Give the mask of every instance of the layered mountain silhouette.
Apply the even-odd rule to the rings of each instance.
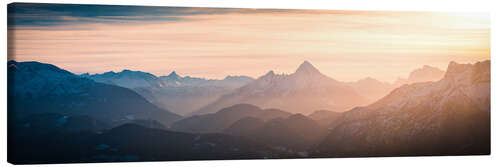
[[[435,67],[427,66],[429,65],[424,65],[424,66],[411,72],[409,76],[406,78],[398,78],[398,80],[396,80],[394,84],[399,85],[416,83],[420,82],[437,81],[443,78],[445,74],[445,71],[443,71]]]
[[[436,82],[428,82],[405,85],[393,91],[388,95],[367,107],[359,107],[344,113],[342,117],[330,125],[332,130],[327,138],[318,147],[323,156],[390,156],[413,155],[453,155],[476,154],[489,154],[490,138],[490,61],[485,61],[472,64],[458,64],[454,62],[450,63],[444,78]]]
[[[248,117],[252,117],[260,119],[265,121],[268,120],[281,117],[286,117],[292,114],[276,109],[262,109],[256,106],[248,104],[238,104],[222,109],[217,112],[212,114],[198,115],[192,116],[178,121],[171,125],[173,130],[194,133],[214,133],[221,132],[230,126],[235,122],[243,118]]]
[[[139,71],[124,70],[120,72],[107,72],[100,74],[95,74],[91,75],[87,73],[80,75],[81,76],[99,82],[124,87],[134,90],[153,104],[181,115],[195,115],[215,112],[224,107],[240,103],[249,103],[265,107],[272,107],[277,108],[281,107],[275,103],[285,103],[281,100],[274,100],[272,105],[264,104],[261,102],[254,102],[251,97],[234,102],[227,102],[228,94],[232,94],[236,93],[236,89],[248,85],[254,81],[252,78],[244,76],[228,76],[222,80],[208,79],[192,77],[187,76],[183,77],[179,75],[174,71],[167,75],[158,77],[150,73]],[[387,94],[392,90],[402,85],[420,82],[434,81],[440,79],[445,73],[437,68],[436,68],[427,65],[415,70],[405,79],[400,78],[394,83],[381,82],[373,78],[368,77],[355,82],[344,82],[335,81],[341,87],[350,87],[361,97],[364,105],[379,99]],[[282,94],[288,94],[302,92],[307,92],[304,87],[306,83],[300,80],[311,80],[308,82],[316,82],[322,78],[329,78],[322,74],[307,61],[306,61],[298,68],[296,73],[289,75],[276,75],[271,71],[258,79],[265,80],[273,79],[273,82],[280,80],[280,86],[283,91],[271,95]],[[325,101],[319,106],[326,106],[323,108],[318,107],[317,109],[328,109],[342,112],[350,108],[348,107],[338,107],[345,104],[336,104],[333,108],[333,101],[327,101],[323,99],[318,101]],[[264,85],[260,85],[259,89],[266,89]],[[320,95],[311,95],[315,98]],[[304,111],[303,113],[308,113],[312,111]],[[269,90],[258,90],[264,92]],[[267,89],[276,89],[276,87],[270,88]],[[286,97],[292,100],[293,97]],[[330,103],[328,106],[323,103]],[[280,97],[276,97],[272,99],[278,98],[284,99]],[[250,89],[255,90],[252,86]],[[225,103],[230,103],[230,105],[224,104]],[[354,106],[359,106],[360,103]]]
[[[67,116],[89,116],[100,121],[107,122],[108,124],[117,125],[129,121],[141,119],[149,120],[153,119],[167,125],[181,118],[179,115],[172,113],[167,110],[159,108],[152,104],[135,92],[129,89],[112,85],[98,83],[88,79],[81,77],[52,65],[35,62],[21,62],[9,61],[8,64],[8,101],[9,119],[16,120],[20,120],[32,114],[49,113],[55,113]]]
[[[469,64],[450,63],[440,79],[435,80],[440,71],[432,67],[425,66],[412,72],[405,83],[385,83],[371,78],[349,83],[337,81],[322,74],[306,60],[293,74],[279,75],[270,72],[255,80],[243,77],[228,77],[223,80],[207,80],[200,78],[182,77],[174,72],[167,76],[157,77],[148,73],[128,70],[94,75],[77,75],[52,65],[35,62],[8,61],[8,161],[16,164],[153,161],[164,160],[262,159],[269,158],[334,157],[435,155],[486,155],[490,153],[491,77],[490,60]],[[183,118],[150,102],[161,97],[166,101],[177,96],[187,97],[203,94],[195,89],[212,89],[216,87],[222,90],[212,95],[220,96],[191,116]],[[186,92],[191,88],[196,90],[191,94]],[[187,105],[187,103],[172,103],[172,105]],[[214,90],[202,90],[206,93]]]
[[[346,83],[350,86],[359,94],[367,98],[371,102],[373,102],[381,98],[386,95],[391,91],[396,88],[400,86],[399,84],[384,82],[378,80],[370,77],[369,77],[362,79],[355,82],[352,82]]]
[[[319,124],[325,126],[330,124],[338,119],[343,114],[339,112],[330,111],[326,110],[319,110],[314,112],[309,115],[308,116]]]
[[[301,114],[295,114],[287,117],[279,117],[267,121],[253,117],[246,117],[239,120],[232,124],[231,126],[224,130],[224,133],[230,134],[234,136],[242,136],[258,143],[279,149],[279,150],[301,152],[306,151],[313,145],[319,142],[327,133],[326,127],[320,125],[312,119]]]
[[[167,109],[180,115],[184,115],[198,109],[203,106],[215,101],[218,97],[244,85],[252,81],[252,78],[244,76],[228,76],[222,80],[207,79],[191,77],[188,76],[182,77],[174,71],[168,75],[158,77],[152,74],[140,71],[123,70],[123,71],[117,73],[113,72],[108,72],[100,74],[95,74],[91,75],[87,73],[81,75],[82,77],[89,78],[97,82],[119,86],[131,89],[135,91],[152,103],[162,108]]]
[[[435,67],[427,66],[429,65],[424,65],[423,67],[413,70],[407,78],[398,78],[394,83],[384,82],[380,81],[374,78],[369,77],[359,80],[355,82],[349,82],[348,84],[356,90],[358,94],[362,95],[370,100],[370,102],[374,102],[379,99],[388,94],[393,90],[405,84],[411,84],[421,82],[437,81],[444,77],[445,72]]]
[[[235,104],[246,103],[256,105],[265,108],[278,108],[293,113],[302,113],[307,114],[313,111],[323,109],[327,109],[335,111],[344,111],[353,107],[367,104],[368,99],[360,95],[352,88],[348,85],[328,77],[323,74],[307,61],[304,61],[294,73],[278,75],[271,71],[256,80],[221,97],[216,101],[191,114],[194,115],[213,113],[221,109]]]

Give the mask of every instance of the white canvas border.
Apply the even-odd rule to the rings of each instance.
[[[135,1],[125,0],[106,0],[105,2],[97,0],[87,0],[83,1],[73,0],[34,0],[12,1],[2,1],[0,17],[2,26],[1,51],[4,60],[7,60],[7,29],[6,25],[7,21],[6,11],[8,3],[15,2],[69,3],[86,4],[140,5],[153,6],[178,6],[201,7],[232,7],[255,8],[277,8],[310,9],[355,10],[379,10],[402,11],[440,11],[463,12],[489,12],[491,17],[491,33],[492,83],[491,105],[492,117],[492,156],[455,156],[433,157],[400,157],[378,158],[346,158],[324,159],[302,159],[280,160],[239,160],[217,161],[199,161],[120,163],[76,164],[43,165],[47,166],[126,166],[241,166],[289,166],[293,167],[306,166],[417,166],[436,166],[440,165],[451,166],[492,166],[496,163],[500,164],[498,154],[500,150],[498,143],[498,133],[495,133],[499,126],[497,112],[500,103],[494,103],[499,101],[500,90],[494,86],[499,85],[498,72],[499,72],[498,63],[494,57],[498,56],[498,44],[500,27],[498,23],[500,16],[500,3],[490,0],[414,0],[330,0],[326,1],[314,0],[234,0],[154,0]],[[0,166],[12,166],[6,162],[6,96],[7,87],[6,76],[6,67],[7,63],[0,63],[0,90],[1,94],[0,99],[0,148]]]

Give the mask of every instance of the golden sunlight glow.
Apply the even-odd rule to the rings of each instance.
[[[9,45],[9,58],[21,61],[39,61],[54,64],[76,73],[99,73],[112,70],[117,71],[124,69],[140,70],[159,75],[165,75],[175,70],[182,75],[213,78],[222,78],[228,75],[245,75],[257,77],[271,70],[279,72],[290,73],[304,60],[308,60],[326,75],[342,81],[350,81],[369,76],[386,81],[392,81],[399,77],[406,77],[410,71],[424,65],[436,66],[444,70],[450,61],[466,63],[490,59],[490,23],[488,14],[409,12],[363,12],[315,11],[311,12],[268,13],[238,13],[183,16],[187,21],[132,21],[119,24],[93,23],[47,27],[17,27],[9,32],[9,39],[13,45]]]

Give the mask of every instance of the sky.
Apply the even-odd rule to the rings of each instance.
[[[382,81],[392,82],[399,77],[407,77],[411,71],[427,64],[445,70],[450,61],[461,63],[471,63],[490,59],[490,17],[488,13],[399,12],[382,11],[303,10],[215,8],[160,7],[42,4],[16,3],[8,5],[8,59],[19,61],[37,61],[52,64],[78,74],[88,72],[92,74],[110,71],[120,72],[124,69],[145,71],[159,76],[175,71],[182,76],[188,76],[221,79],[229,75],[244,75],[256,78],[272,70],[276,73],[293,73],[302,62],[309,61],[324,74],[340,81],[353,81],[368,77],[376,78]]]

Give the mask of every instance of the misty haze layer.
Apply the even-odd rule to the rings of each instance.
[[[236,104],[224,107],[212,114],[195,115],[183,118],[164,109],[157,107],[131,89],[90,80],[88,75],[76,75],[52,65],[35,62],[21,62],[9,61],[8,66],[9,77],[8,102],[8,125],[9,162],[18,164],[35,163],[101,162],[169,160],[236,159],[319,157],[396,156],[407,155],[478,155],[489,154],[490,140],[490,62],[486,61],[470,64],[458,64],[452,61],[441,80],[401,85],[379,100],[364,107],[356,107],[345,112],[318,110],[308,115],[301,113],[295,114],[285,109],[264,109],[251,104]],[[284,90],[299,92],[312,89],[330,90],[329,86],[322,89],[323,84],[310,81],[322,81],[349,89],[353,88],[323,75],[308,62],[304,62],[293,75],[276,75],[271,72],[235,90],[253,88],[256,84],[263,87],[270,85],[275,88],[293,85]],[[286,93],[280,97],[286,101],[290,94]],[[278,81],[268,79],[261,81],[265,77],[278,78]],[[294,102],[307,105],[308,100]],[[275,96],[266,98],[279,99]],[[320,96],[325,94],[314,94]]]

